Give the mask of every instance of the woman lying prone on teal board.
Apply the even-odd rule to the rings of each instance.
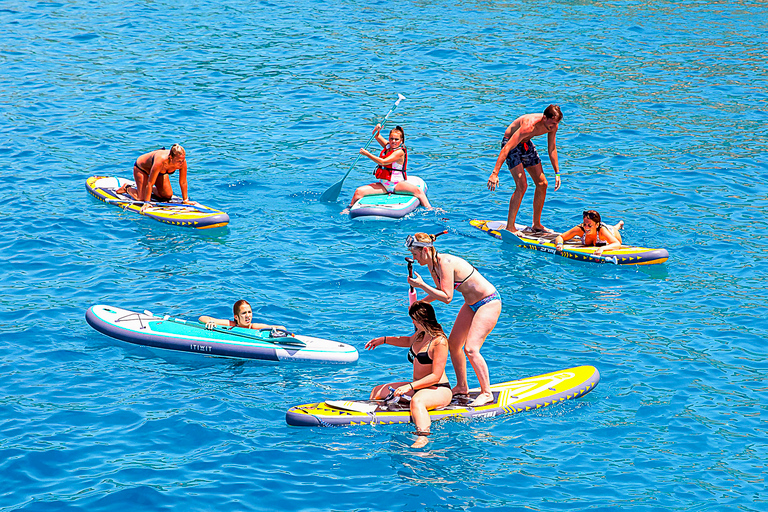
[[[241,299],[236,302],[233,307],[234,320],[219,319],[208,316],[199,316],[199,322],[204,323],[207,329],[213,329],[217,326],[230,327],[238,327],[248,329],[278,329],[285,330],[285,326],[259,323],[252,323],[252,309],[249,303],[245,300]]]

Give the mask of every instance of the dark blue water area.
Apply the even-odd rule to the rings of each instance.
[[[137,2],[72,0],[59,2],[6,2],[0,5],[0,368],[0,510],[698,510],[766,510],[766,430],[768,206],[766,8],[764,2],[597,2],[582,0],[508,2]],[[439,250],[468,259],[504,296],[502,317],[482,348],[495,383],[585,364],[599,368],[601,383],[583,398],[525,413],[483,420],[438,422],[425,449],[411,450],[413,425],[336,428],[288,427],[284,412],[293,405],[333,398],[365,397],[374,385],[410,376],[403,349],[362,349],[371,337],[408,333],[405,235],[445,230]],[[557,102],[565,113],[556,138],[563,185],[556,192],[544,136],[536,140],[550,184],[542,222],[561,231],[578,224],[582,209],[598,209],[609,224],[625,220],[624,242],[669,250],[668,263],[644,267],[587,264],[505,246],[468,225],[470,219],[504,219],[514,184],[506,169],[496,193],[486,189],[505,127],[518,115],[539,111]],[[231,360],[155,351],[106,337],[87,326],[84,311],[97,303],[194,319],[202,313],[226,318],[239,297],[249,299],[256,319],[283,324],[295,332],[352,343],[361,353],[355,365],[310,365]],[[168,226],[99,202],[87,194],[84,181],[91,175],[129,176],[139,154],[176,142],[187,148],[190,198],[230,213],[229,226],[204,232]],[[356,186],[372,181],[370,162],[358,162],[336,203],[319,202],[320,194],[343,176],[399,92],[406,96],[389,121],[404,126],[411,173],[425,178],[436,211],[418,210],[402,221],[357,223],[342,213]],[[437,304],[438,319],[449,330],[462,303]],[[518,219],[531,221],[533,186],[530,182]]]

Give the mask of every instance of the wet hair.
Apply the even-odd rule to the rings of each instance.
[[[185,151],[183,147],[179,144],[175,143],[171,147],[169,151],[169,157],[172,158],[176,158],[178,155],[185,154]]]
[[[404,131],[402,127],[398,125],[390,131],[390,136],[393,131],[399,131],[401,138],[401,144],[404,144],[405,142],[405,138]]]
[[[550,104],[543,112],[544,116],[549,119],[556,119],[557,122],[559,122],[563,119],[563,115],[560,109],[559,105],[554,104]]]
[[[247,305],[250,306],[250,305],[246,300],[242,299],[241,299],[236,302],[235,303],[233,307],[233,313],[236,318],[239,314],[240,309],[243,305]]]
[[[414,238],[419,242],[426,243],[434,243],[437,237],[447,233],[448,231],[446,230],[436,234],[431,235],[421,232],[414,234]],[[437,260],[438,252],[436,247],[432,246],[433,247],[423,247],[430,253],[433,267],[436,271],[437,279],[439,285],[440,282],[440,272]]]
[[[598,229],[600,228],[601,222],[601,217],[599,213],[597,211],[593,210],[587,210],[583,212],[583,219],[589,219],[595,222]]]
[[[424,301],[416,301],[409,307],[409,316],[414,320],[418,321],[430,335],[434,337],[439,335],[445,337],[444,331],[441,325],[438,323],[433,306],[429,303]]]

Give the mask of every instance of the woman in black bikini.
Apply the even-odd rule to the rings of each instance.
[[[411,395],[410,410],[412,419],[416,426],[418,438],[412,447],[419,448],[427,444],[430,431],[431,420],[427,411],[439,407],[448,405],[452,399],[451,386],[445,372],[445,367],[449,352],[447,339],[440,324],[436,320],[434,309],[428,302],[418,301],[409,307],[409,314],[416,328],[416,332],[409,336],[387,336],[375,338],[366,343],[365,348],[371,350],[384,343],[401,347],[409,347],[408,361],[413,363],[413,380],[408,382],[394,382],[377,386],[371,391],[370,399],[382,399],[388,395],[390,386],[395,388],[394,396]]]
[[[151,201],[154,194],[160,201],[170,201],[173,195],[169,176],[179,169],[179,183],[184,204],[197,204],[188,200],[187,181],[187,166],[184,148],[178,144],[173,144],[170,150],[160,149],[139,156],[134,164],[133,171],[135,186],[125,185],[115,192],[120,193],[126,193],[138,201]],[[148,207],[145,203],[142,207],[142,211]]]

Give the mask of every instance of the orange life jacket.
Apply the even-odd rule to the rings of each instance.
[[[404,157],[402,169],[395,169],[391,166],[377,166],[374,172],[374,174],[377,179],[390,180],[393,171],[399,171],[403,173],[404,179],[407,179],[406,168],[407,170],[407,150],[405,146],[401,144],[399,147],[392,149],[388,143],[382,150],[378,158],[385,158],[401,148],[404,153]]]

